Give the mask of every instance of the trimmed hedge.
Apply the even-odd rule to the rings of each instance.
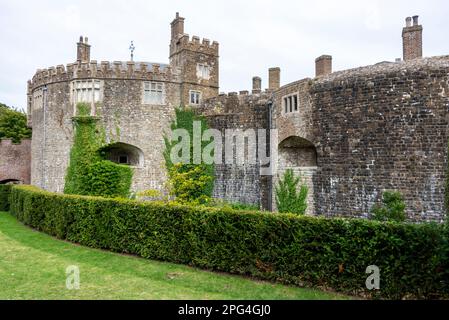
[[[92,247],[139,255],[148,258],[192,265],[198,267],[246,275],[300,285],[312,285],[330,288],[346,293],[369,296],[375,298],[440,298],[449,296],[449,246],[446,226],[433,224],[386,223],[357,219],[324,218],[232,210],[224,208],[191,207],[154,202],[145,203],[136,201],[49,193],[30,186],[14,186],[11,196],[11,213],[24,223],[51,235]],[[368,291],[364,284],[369,275],[364,272],[368,265],[377,265],[380,269],[380,291]]]
[[[12,185],[8,185],[2,184],[0,186],[0,211],[9,211],[9,196],[11,191]]]

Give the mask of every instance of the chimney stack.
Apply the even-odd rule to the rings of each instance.
[[[280,68],[278,67],[272,67],[274,68],[269,68],[269,90],[276,90],[280,88]]]
[[[185,18],[179,16],[179,12],[176,12],[176,14],[175,18],[171,23],[171,37],[172,41],[177,40],[178,35],[183,35],[184,33],[184,22]]]
[[[86,36],[83,40],[83,36],[80,36],[80,39],[78,43],[77,44],[77,61],[80,62],[90,62],[90,46],[88,43],[88,39]]]
[[[316,57],[315,63],[316,77],[327,75],[332,73],[332,56],[328,55],[323,55],[317,58]]]
[[[261,81],[262,81],[260,77],[256,76],[252,79],[253,86],[252,84],[252,92],[253,94],[257,94],[261,92]]]
[[[403,44],[403,60],[406,61],[415,59],[422,58],[423,54],[422,43],[422,35],[423,27],[419,24],[417,14],[413,18],[409,17],[406,18],[406,27],[404,27],[402,32]],[[412,18],[413,20],[413,26],[412,23]]]

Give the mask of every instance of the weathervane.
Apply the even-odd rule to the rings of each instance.
[[[134,53],[133,55],[135,48],[135,47],[133,43],[133,42],[132,40],[129,48],[129,49],[131,53],[131,61],[133,61],[133,59]]]

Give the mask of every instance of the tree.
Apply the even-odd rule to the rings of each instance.
[[[11,139],[15,143],[20,143],[21,140],[31,138],[32,131],[27,125],[27,121],[26,114],[22,111],[18,111],[1,103],[0,104],[0,139],[7,138]]]
[[[277,207],[279,212],[284,213],[293,213],[303,215],[307,208],[307,203],[308,187],[304,184],[302,182],[301,176],[295,176],[292,169],[287,169],[283,175],[275,189],[276,193],[276,201]],[[299,191],[297,190],[299,185]]]

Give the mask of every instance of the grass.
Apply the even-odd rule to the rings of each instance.
[[[201,299],[347,299],[348,297],[333,293],[260,281],[238,276],[214,273],[185,266],[151,260],[84,247],[56,239],[20,224],[10,213],[0,212],[0,299]],[[80,290],[70,290],[66,289],[66,268],[71,265],[79,266],[80,273]]]

